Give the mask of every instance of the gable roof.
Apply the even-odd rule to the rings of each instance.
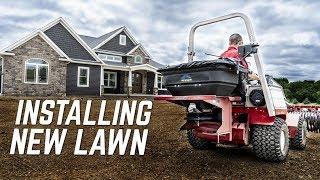
[[[37,30],[26,36],[21,39],[13,44],[7,47],[0,51],[3,53],[8,52],[9,52],[20,46],[33,38],[39,35],[42,39],[52,47],[61,57],[64,57],[69,60],[71,59],[55,44],[55,43],[41,31],[39,30]]]
[[[89,53],[93,60],[99,62],[99,63],[103,63],[98,57],[96,53],[92,51],[92,50],[79,36],[73,29],[64,19],[60,17],[60,18],[57,19],[48,24],[40,29],[41,31],[46,32],[48,31],[52,28],[56,26],[62,25],[63,28],[67,30],[74,39],[84,48],[87,53]],[[72,54],[69,52],[73,51],[72,47],[66,47],[64,48],[63,48],[66,54]],[[57,37],[58,36],[61,34],[57,33]],[[52,36],[52,37],[53,38],[55,35]],[[77,59],[77,58],[78,57],[74,58]],[[82,59],[81,57],[80,59]],[[60,28],[61,30],[61,27]]]
[[[134,44],[135,46],[134,48],[127,52],[126,53],[125,55],[129,55],[134,52],[138,48],[142,50],[144,54],[151,58],[151,56],[140,43],[138,43],[127,29],[125,26],[123,26],[105,34],[98,37],[94,37],[85,35],[79,35],[80,39],[81,37],[83,41],[93,49],[97,51],[98,49],[99,48],[108,42],[122,32],[124,32],[130,39]]]
[[[151,59],[151,55],[146,51],[142,44],[138,43],[137,42],[132,36],[129,32],[126,27],[123,26],[101,36],[97,37],[88,36],[84,35],[78,35],[92,48],[97,47],[97,45],[102,43],[104,44],[110,40],[114,37],[119,34],[120,34],[124,29],[126,34],[127,32],[128,37],[130,37],[134,39],[134,43],[136,43],[136,46],[128,52],[125,54],[124,54],[120,52],[115,52],[103,50],[98,50],[97,48],[96,52],[100,52],[104,53],[120,55],[127,55],[127,56],[134,52],[135,50],[139,48],[140,50],[150,58],[149,63],[152,66],[158,68],[162,68],[166,66],[162,64],[155,61]],[[117,63],[111,62],[114,65],[122,66],[126,66],[126,64],[122,63]],[[105,64],[109,64],[111,63],[108,61],[104,61]]]
[[[90,48],[94,48],[95,47],[101,43],[105,40],[107,39],[118,31],[124,27],[119,27],[121,28],[118,28],[110,32],[105,34],[98,37],[94,37],[85,35],[79,35],[81,39],[83,39],[86,44],[90,46]]]
[[[92,48],[95,50],[99,48],[105,44],[113,38],[122,32],[124,32],[130,39],[134,44],[135,45],[139,44],[138,43],[135,39],[127,29],[124,25],[123,27],[117,29],[111,32],[101,36],[99,37],[102,37],[103,41],[99,42],[99,44],[98,44],[94,47]]]
[[[58,23],[44,32],[56,45],[60,47],[60,49],[64,51],[70,58],[75,59],[79,59],[94,62],[96,61],[92,55],[72,36],[61,23]]]
[[[150,58],[151,58],[150,54],[147,52],[141,44],[137,44],[134,48],[129,51],[126,55],[130,55],[131,53],[135,52],[135,50],[139,49],[146,55]]]
[[[157,73],[158,68],[153,66],[149,64],[142,64],[138,65],[130,66],[130,68],[132,71],[139,70],[145,70],[150,71],[156,73]]]

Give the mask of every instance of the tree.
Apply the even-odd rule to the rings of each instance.
[[[289,83],[289,82],[287,78],[274,78],[276,82],[277,82],[285,89],[287,89],[289,86],[288,87]]]
[[[284,89],[285,96],[287,99],[291,99],[294,97],[292,95],[294,94],[288,89]]]
[[[313,96],[316,102],[319,102],[320,98],[320,91],[317,91],[317,92],[313,94]]]
[[[285,95],[289,102],[299,102],[316,103],[320,104],[320,80],[316,81],[312,80],[305,80],[301,81],[289,82],[287,78],[273,78],[283,87]]]
[[[295,98],[290,101],[290,102],[294,104],[295,104],[299,103],[296,98]]]
[[[307,98],[302,102],[305,104],[310,104],[311,103],[309,99]]]

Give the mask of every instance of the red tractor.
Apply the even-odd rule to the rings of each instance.
[[[297,149],[304,149],[306,146],[307,124],[306,119],[298,112],[288,113],[288,109],[282,87],[269,76],[265,75],[263,64],[258,55],[258,45],[256,41],[251,22],[247,16],[241,13],[235,13],[220,17],[197,23],[192,28],[189,36],[188,63],[184,63],[176,66],[170,66],[160,70],[164,78],[165,85],[172,95],[155,96],[155,100],[163,100],[184,106],[187,110],[187,115],[185,124],[181,128],[181,130],[186,130],[189,142],[195,149],[203,149],[215,146],[218,144],[251,145],[255,154],[264,160],[280,162],[285,160],[288,154],[289,147]],[[194,53],[194,34],[197,28],[203,26],[230,19],[239,17],[244,21],[251,44],[239,47],[239,55],[243,58],[253,55],[259,76],[259,81],[255,82],[248,81],[248,70],[240,65],[239,61],[235,59],[221,58],[215,60],[197,61],[193,61]]]

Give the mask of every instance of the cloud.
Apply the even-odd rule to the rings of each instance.
[[[58,17],[64,17],[76,30],[80,34],[85,34],[93,36],[99,36],[123,25],[127,26],[134,36],[150,53],[155,60],[165,64],[175,64],[187,61],[187,51],[189,30],[196,22],[235,12],[243,12],[249,15],[255,27],[257,39],[260,44],[260,50],[267,74],[287,77],[291,80],[320,79],[320,64],[317,59],[320,55],[320,29],[320,14],[316,13],[320,7],[320,2],[314,1],[254,1],[234,0],[223,2],[206,0],[200,1],[168,1],[116,0],[78,1],[74,0],[62,1],[34,1],[17,1],[3,1],[0,6],[0,48],[7,46],[29,33]],[[242,34],[246,42],[249,43],[243,22],[235,19],[227,22],[223,22],[197,30],[195,44],[197,59],[201,60],[211,58],[204,55],[205,52],[219,55],[226,49],[228,36],[235,32]]]

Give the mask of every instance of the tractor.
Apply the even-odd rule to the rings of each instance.
[[[179,129],[187,131],[187,138],[192,147],[196,149],[205,149],[214,147],[218,144],[227,144],[232,145],[247,146],[251,145],[252,149],[256,156],[266,161],[281,162],[287,159],[289,148],[304,150],[307,143],[307,132],[308,125],[305,113],[298,111],[288,112],[288,105],[282,88],[271,76],[265,75],[263,64],[259,57],[258,44],[256,41],[252,25],[250,19],[245,14],[239,13],[231,14],[200,22],[196,24],[192,27],[189,35],[188,62],[173,66],[169,66],[158,70],[163,76],[165,86],[172,95],[157,95],[154,100],[162,100],[177,104],[185,107],[187,112],[184,125]],[[257,82],[253,82],[248,79],[248,69],[244,68],[237,59],[225,58],[220,58],[212,60],[194,61],[194,34],[199,27],[231,19],[239,18],[243,20],[250,40],[250,44],[238,47],[239,55],[244,59],[249,56],[253,56],[259,78]]]

